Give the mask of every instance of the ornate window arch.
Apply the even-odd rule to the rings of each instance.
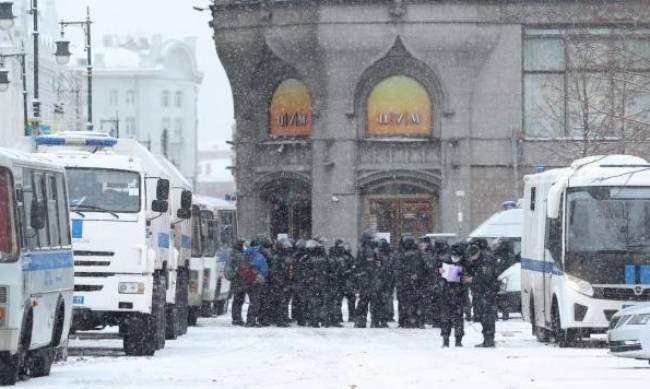
[[[403,136],[408,137],[428,137],[435,138],[440,137],[441,119],[448,111],[448,98],[442,85],[435,71],[427,64],[413,56],[406,48],[398,35],[390,50],[380,59],[375,62],[364,71],[355,90],[353,108],[353,116],[357,118],[358,130],[358,136],[362,138]],[[404,102],[415,101],[413,97],[418,96],[420,107],[426,107],[428,98],[428,109],[427,115],[430,119],[428,131],[421,129],[410,134],[408,130],[398,135],[397,131],[382,134],[380,130],[374,134],[369,130],[371,120],[379,120],[379,116],[369,117],[373,112],[368,110],[370,100],[377,87],[389,89],[391,85],[395,90],[390,94],[406,96],[406,101],[402,101],[401,105],[409,106]],[[397,117],[384,116],[380,119],[386,122],[386,118],[396,121]],[[399,115],[400,113],[394,110],[393,114]],[[420,114],[420,124],[424,115]],[[404,85],[396,88],[400,83]],[[382,112],[383,115],[391,112]],[[405,119],[404,115],[401,120]]]
[[[295,78],[287,78],[280,82],[276,87],[271,98],[269,109],[269,135],[273,137],[309,137],[312,131],[313,117],[312,99],[307,86],[301,81]]]
[[[419,137],[426,137],[430,135],[432,124],[432,112],[431,99],[428,92],[422,84],[414,78],[402,75],[394,75],[383,79],[374,86],[367,97],[366,114],[366,124],[365,135],[372,137],[396,136]]]

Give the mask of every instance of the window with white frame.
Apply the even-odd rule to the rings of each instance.
[[[131,90],[128,90],[126,94],[126,104],[130,106],[135,105],[135,91]]]
[[[164,90],[162,93],[161,102],[162,107],[166,107],[165,108],[170,106],[170,93],[168,90]]]
[[[183,103],[183,95],[181,91],[177,91],[175,92],[174,103],[175,107],[182,107]]]
[[[569,29],[528,29],[525,36],[523,56],[524,100],[524,131],[527,137],[542,138],[560,138],[597,139],[646,136],[650,128],[650,30],[585,27],[573,27]]]
[[[183,119],[181,118],[176,118],[174,124],[174,130],[173,135],[174,133],[174,138],[179,139],[182,137],[183,131]]]
[[[129,137],[131,137],[135,136],[135,118],[133,117],[127,117],[126,120],[126,132]]]

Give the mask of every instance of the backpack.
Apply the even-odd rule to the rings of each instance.
[[[246,253],[244,259],[240,265],[237,269],[237,274],[242,281],[243,281],[246,286],[252,285],[255,281],[257,277],[252,265],[253,259],[254,254]]]

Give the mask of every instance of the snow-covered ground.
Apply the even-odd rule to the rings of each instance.
[[[650,379],[650,367],[647,362],[621,359],[610,356],[605,348],[562,349],[537,343],[530,334],[530,326],[517,319],[498,323],[497,349],[476,349],[472,346],[481,341],[480,324],[466,324],[465,348],[440,349],[439,330],[375,329],[338,328],[334,329],[291,328],[251,328],[231,327],[228,315],[215,319],[200,319],[198,327],[190,328],[187,335],[174,341],[168,341],[166,348],[150,358],[117,356],[99,357],[69,357],[67,362],[53,366],[51,376],[22,382],[19,387],[102,388],[169,388],[173,387],[198,388],[359,388],[469,388],[476,389],[499,388],[601,388],[646,387]],[[70,346],[121,347],[120,340],[86,341],[75,340]]]

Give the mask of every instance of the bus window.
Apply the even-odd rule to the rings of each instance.
[[[13,192],[11,175],[7,169],[3,168],[0,171],[0,262],[5,262],[16,258],[17,250],[15,235],[15,223],[13,209],[13,201],[12,194]]]
[[[51,247],[61,247],[61,239],[59,219],[60,218],[58,205],[57,178],[51,175],[44,177],[47,184],[46,192],[47,196],[47,205],[48,233]]]
[[[40,172],[36,172],[34,175],[35,189],[35,195],[38,202],[47,204],[47,189],[46,178],[44,174]],[[45,227],[37,232],[39,238],[40,248],[52,247],[48,231],[49,221],[49,216],[46,211],[45,216]]]
[[[202,249],[203,257],[212,257],[216,255],[216,247],[214,239],[214,214],[210,211],[203,210],[201,213],[201,229]]]
[[[62,246],[71,246],[71,241],[69,223],[69,218],[67,196],[67,192],[63,174],[59,174],[57,177],[57,191],[59,214],[59,222],[61,238],[61,242]]]
[[[26,248],[30,249],[34,249],[38,248],[40,244],[38,231],[34,230],[31,226],[30,222],[31,218],[31,204],[36,198],[36,193],[34,185],[34,171],[31,169],[23,169],[23,212],[24,216],[23,223],[23,233],[25,242],[24,243]]]

